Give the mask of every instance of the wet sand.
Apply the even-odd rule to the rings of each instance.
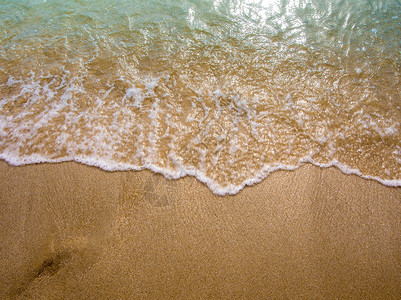
[[[133,172],[108,172],[76,163],[48,164],[14,167],[0,161],[0,298],[67,299],[113,298],[130,299],[182,299],[245,298],[249,299],[286,298],[324,299],[337,298],[392,299],[401,298],[401,188],[390,188],[375,182],[344,174],[334,168],[323,169],[307,165],[293,172],[281,171],[272,174],[261,183],[243,190],[236,196],[215,196],[207,187],[191,177],[170,181],[149,171]]]

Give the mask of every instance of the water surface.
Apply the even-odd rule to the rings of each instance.
[[[293,169],[307,162],[323,167],[335,165],[345,172],[375,179],[387,185],[401,185],[401,3],[397,0],[346,0],[342,1],[262,0],[184,0],[146,1],[126,0],[90,1],[0,0],[0,157],[15,165],[43,162],[55,162],[73,160],[100,167],[106,170],[151,169],[171,179],[193,174],[218,194],[236,193],[245,185],[258,182],[276,169]]]

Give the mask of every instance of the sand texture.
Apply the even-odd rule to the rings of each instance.
[[[207,187],[190,176],[173,182],[148,171],[134,172],[109,172],[75,163],[48,164],[14,167],[0,161],[0,299],[214,299],[220,298],[241,299],[335,299],[393,299],[401,299],[401,188],[386,187],[377,182],[346,175],[334,168],[323,169],[308,165],[292,172],[282,171],[274,173],[261,183],[245,189],[235,196],[215,196]]]

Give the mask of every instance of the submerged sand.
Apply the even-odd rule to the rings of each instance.
[[[335,168],[323,169],[308,164],[293,172],[281,171],[274,173],[259,184],[246,188],[234,196],[216,196],[204,185],[192,177],[172,181],[148,171],[108,172],[76,163],[45,164],[15,167],[0,161],[0,298],[70,299],[109,298],[133,299],[204,298],[246,298],[250,299],[273,298],[360,298],[395,299],[401,297],[401,188],[393,188],[355,176],[345,175]]]

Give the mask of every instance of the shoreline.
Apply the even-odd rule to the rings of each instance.
[[[245,188],[256,185],[265,180],[272,174],[276,172],[287,171],[291,172],[307,165],[311,165],[315,167],[326,169],[331,168],[335,168],[346,175],[355,175],[363,179],[375,181],[385,186],[392,187],[401,187],[401,179],[384,179],[380,177],[363,174],[359,169],[350,167],[342,163],[337,160],[333,160],[325,164],[315,162],[311,157],[305,157],[300,159],[297,165],[286,165],[281,163],[277,163],[273,165],[267,166],[258,172],[254,173],[254,177],[248,179],[244,181],[239,185],[234,185],[227,187],[223,187],[201,172],[194,170],[189,170],[184,167],[179,171],[171,171],[157,166],[151,165],[140,167],[128,164],[110,163],[84,158],[49,159],[39,156],[29,162],[25,162],[19,159],[11,158],[4,154],[0,156],[0,161],[5,162],[9,165],[15,167],[19,167],[33,165],[50,164],[74,163],[97,168],[108,173],[113,172],[133,172],[148,171],[162,176],[168,180],[178,180],[187,177],[192,177],[208,187],[212,193],[218,196],[227,196],[239,194]]]
[[[190,176],[171,181],[148,170],[107,172],[97,168],[73,162],[12,166],[0,160],[1,223],[0,296],[8,298],[85,298],[89,297],[184,298],[291,298],[295,297],[316,298],[356,297],[361,298],[401,298],[401,187],[389,187],[372,180],[367,180],[355,175],[347,175],[333,167],[321,168],[307,164],[293,171],[276,171],[256,185],[244,187],[237,195],[218,196],[212,193],[207,186]]]

